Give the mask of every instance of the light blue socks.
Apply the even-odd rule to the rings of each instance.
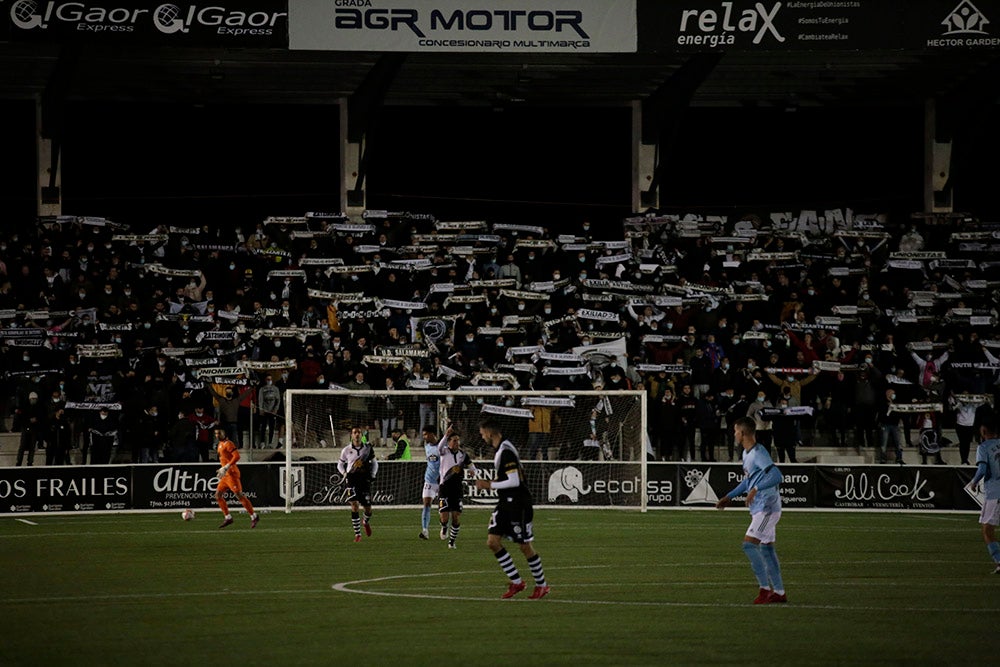
[[[760,545],[749,542],[742,542],[742,548],[746,554],[750,562],[751,568],[758,581],[760,588],[766,589],[771,587],[770,586],[767,574],[767,569]]]
[[[773,544],[760,544],[760,551],[767,570],[767,575],[770,580],[772,590],[779,594],[784,594],[784,589],[780,566]]]

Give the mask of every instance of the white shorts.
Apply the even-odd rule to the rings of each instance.
[[[1000,500],[994,499],[986,499],[984,502],[979,521],[980,524],[987,524],[995,526],[1000,525]]]
[[[421,498],[430,498],[432,499],[438,496],[439,489],[439,485],[425,482],[423,486],[422,494]]]
[[[754,538],[765,544],[770,544],[775,542],[776,538],[776,528],[781,516],[781,510],[774,512],[760,512],[752,514],[751,523],[746,532],[747,536]]]

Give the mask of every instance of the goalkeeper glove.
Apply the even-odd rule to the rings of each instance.
[[[228,472],[230,468],[230,464],[226,464],[218,469],[217,474],[220,477],[225,476]]]

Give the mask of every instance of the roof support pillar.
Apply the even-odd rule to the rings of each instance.
[[[340,161],[339,170],[340,176],[339,191],[340,211],[352,217],[360,216],[366,206],[366,200],[364,186],[364,179],[361,169],[364,135],[359,136],[356,141],[352,141],[348,130],[349,126],[349,120],[348,99],[340,99],[339,107],[339,129]]]
[[[406,54],[388,53],[382,55],[350,98],[341,104],[341,118],[342,190],[341,199],[344,211],[349,215],[359,215],[366,208],[367,140],[377,127],[379,114],[392,81],[405,60]]]
[[[684,114],[697,90],[712,72],[722,57],[722,53],[702,53],[692,55],[677,71],[643,102],[641,118],[641,142],[651,147],[645,150],[653,151],[653,176],[646,187],[646,201],[659,203],[661,189],[665,186],[664,179],[667,158],[670,154],[670,146],[680,130]]]
[[[642,125],[643,121],[643,107],[641,102],[637,100],[631,103],[631,116],[632,182],[631,211],[637,212],[649,209],[657,209],[659,205],[659,199],[658,190],[655,186],[654,179],[656,169],[657,149],[656,143],[647,143],[643,141]]]
[[[928,213],[948,213],[953,211],[953,186],[951,175],[952,140],[939,141],[937,104],[934,99],[926,99],[924,106],[924,211]]]
[[[35,108],[36,112],[35,133],[36,155],[36,211],[38,216],[57,216],[62,214],[60,151],[60,144],[56,137],[47,136],[43,126],[43,104],[41,100],[36,100]]]

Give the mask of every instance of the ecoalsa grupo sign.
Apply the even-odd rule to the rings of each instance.
[[[534,0],[522,3],[493,0],[289,0],[289,45],[292,50],[332,50],[347,51],[547,53],[557,52],[634,53],[637,47],[636,0]]]

